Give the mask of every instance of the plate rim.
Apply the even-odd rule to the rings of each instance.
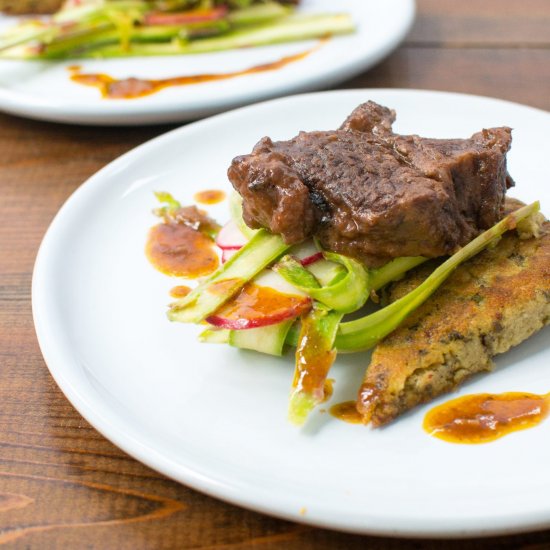
[[[201,473],[160,453],[150,444],[134,438],[122,428],[126,420],[111,410],[111,415],[118,423],[103,414],[102,407],[96,408],[91,405],[102,397],[97,393],[92,400],[84,394],[65,376],[64,369],[55,364],[56,353],[51,349],[57,345],[48,341],[48,330],[44,312],[40,310],[41,294],[46,283],[48,250],[55,242],[55,234],[59,231],[65,216],[77,201],[85,200],[86,194],[93,192],[113,173],[121,169],[135,157],[138,161],[142,152],[207,125],[216,125],[246,113],[265,108],[274,103],[291,102],[298,100],[306,101],[313,96],[329,96],[380,94],[439,96],[467,98],[499,103],[505,107],[520,108],[539,116],[550,117],[550,112],[529,106],[505,100],[478,95],[428,90],[381,88],[328,91],[295,95],[271,100],[229,111],[164,133],[130,150],[99,170],[78,187],[68,198],[50,223],[38,250],[32,275],[32,311],[36,334],[44,360],[54,380],[77,411],[97,430],[106,438],[126,453],[155,470],[197,491],[241,507],[283,519],[319,527],[359,534],[417,538],[468,538],[478,536],[493,536],[545,529],[550,526],[550,507],[538,513],[514,514],[513,518],[501,517],[489,527],[485,524],[475,524],[469,527],[464,527],[464,520],[454,523],[441,522],[435,527],[427,518],[419,525],[418,519],[412,519],[393,517],[390,524],[373,515],[365,527],[365,520],[343,523],[338,519],[330,520],[313,517],[264,503],[248,496],[239,495],[233,486],[228,485],[222,486],[213,479],[205,479]],[[379,522],[378,526],[373,526],[373,521]],[[397,529],[395,523],[401,523]]]

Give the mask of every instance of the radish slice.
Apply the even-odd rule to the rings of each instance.
[[[309,257],[318,253],[319,251],[315,244],[313,240],[310,239],[299,244],[295,245],[290,249],[289,254],[300,260]]]
[[[228,261],[232,256],[238,252],[238,249],[223,249],[222,252],[221,259],[222,263],[224,263]]]
[[[223,250],[238,250],[248,242],[248,240],[233,221],[230,221],[224,225],[217,235],[216,242],[217,246]]]
[[[299,296],[306,298],[309,298],[308,294],[290,284],[289,282],[276,272],[270,269],[265,269],[251,281],[256,285],[262,287],[267,287],[277,291],[284,295]]]
[[[291,255],[300,261],[303,266],[307,266],[323,258],[322,253],[318,249],[312,239],[294,246],[290,251]]]
[[[307,294],[297,289],[276,273],[270,270],[265,270],[250,283],[246,284],[240,292],[205,320],[209,323],[217,327],[226,329],[239,330],[255,328],[276,324],[286,320],[295,318],[311,309],[312,301]]]
[[[243,330],[267,326],[275,324],[297,317],[311,308],[310,304],[305,303],[299,307],[295,307],[278,310],[272,314],[253,318],[247,318],[243,317],[235,318],[226,317],[215,314],[207,317],[206,321],[210,324],[218,328],[234,330]]]

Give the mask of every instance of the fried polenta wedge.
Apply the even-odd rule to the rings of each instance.
[[[365,422],[377,426],[384,425],[411,408],[452,390],[472,375],[482,371],[490,371],[493,367],[492,357],[504,352],[528,338],[550,322],[550,222],[530,220],[527,224],[505,234],[495,247],[484,251],[459,267],[447,281],[395,331],[383,340],[375,349],[358,395],[357,408]],[[388,289],[388,301],[394,301],[418,286],[435,267],[425,264]],[[507,205],[512,210],[522,203],[512,200]]]

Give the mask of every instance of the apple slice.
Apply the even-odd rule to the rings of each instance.
[[[216,242],[217,246],[223,250],[238,250],[247,243],[249,239],[245,236],[233,221],[230,221],[224,225],[217,235]]]
[[[252,281],[243,286],[239,293],[223,305],[213,314],[206,318],[207,322],[219,328],[238,330],[249,329],[272,325],[286,320],[295,318],[311,309],[312,302],[308,295],[295,288],[276,273],[270,270],[265,270]]]

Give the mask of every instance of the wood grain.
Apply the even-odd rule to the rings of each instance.
[[[392,87],[449,91],[495,97],[526,104],[546,110],[550,109],[550,95],[548,91],[550,79],[550,49],[481,49],[477,48],[465,49],[418,48],[404,46],[370,72],[347,82],[342,87],[350,88],[375,87]]]
[[[215,500],[169,480],[128,457],[91,428],[70,405],[50,377],[37,344],[32,323],[30,289],[33,263],[42,235],[62,203],[89,176],[122,153],[167,130],[169,126],[142,128],[96,128],[48,124],[0,114],[0,547],[5,548],[85,548],[112,549],[191,548],[214,549],[332,549],[336,548],[441,549],[441,542],[364,537],[317,529],[271,518]],[[438,89],[489,95],[550,109],[550,3],[546,0],[461,0],[420,0],[417,22],[404,46],[371,71],[346,83],[342,87],[394,87]],[[482,540],[446,541],[444,547],[450,549],[550,549],[550,531]]]
[[[432,44],[447,48],[469,48],[482,46],[490,49],[503,48],[548,47],[550,20],[550,12],[547,0],[502,0],[498,1],[462,0],[456,3],[449,0],[419,0],[418,5],[419,17],[405,43],[419,45]]]

